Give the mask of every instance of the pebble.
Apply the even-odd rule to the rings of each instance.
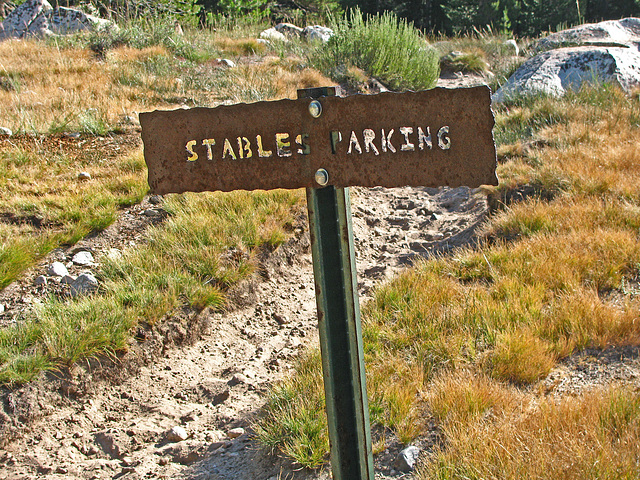
[[[41,274],[34,279],[34,285],[39,286],[46,286],[47,284],[47,278]]]
[[[72,259],[72,262],[77,265],[84,266],[92,264],[94,261],[93,257],[91,253],[87,251],[80,251],[75,254]]]
[[[245,429],[241,427],[237,427],[232,429],[227,432],[228,437],[233,439],[239,437],[245,433]]]
[[[232,60],[224,58],[218,58],[217,60],[217,64],[225,67],[232,68],[236,67],[236,64]]]
[[[71,285],[72,284],[76,281],[76,277],[72,276],[67,274],[68,275],[64,275],[60,280],[60,283],[65,284]]]
[[[54,262],[48,267],[47,271],[48,275],[54,276],[57,277],[63,277],[68,275],[69,274],[68,270],[64,264],[60,262]]]
[[[166,440],[170,442],[178,442],[186,440],[188,437],[188,433],[183,427],[179,426],[173,426],[166,434]]]
[[[9,128],[4,127],[0,127],[0,135],[4,135],[11,136],[13,135],[12,129],[11,131]]]
[[[160,211],[156,209],[146,209],[143,213],[145,216],[150,217],[155,217],[160,215]]]
[[[162,203],[163,199],[164,198],[160,195],[152,195],[149,199],[149,203],[150,203],[153,205],[158,205]]]
[[[86,172],[79,172],[77,177],[79,181],[80,180],[90,180],[91,178],[91,177],[90,173]]]
[[[5,311],[5,306],[2,304],[0,304],[0,314],[3,314]]]
[[[92,292],[96,290],[98,286],[98,282],[96,278],[90,273],[82,273],[71,285],[71,295],[74,296],[92,293]]]
[[[403,472],[408,473],[414,470],[418,457],[420,453],[420,449],[415,446],[409,446],[401,451],[396,458],[394,463],[394,467]]]

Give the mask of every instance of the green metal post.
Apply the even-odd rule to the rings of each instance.
[[[352,228],[349,189],[328,186],[323,188],[307,188],[307,197],[317,305],[329,434],[331,449],[331,463],[334,480],[374,480],[373,462],[359,305],[357,291],[355,256]],[[317,92],[298,91],[299,97],[310,97]]]

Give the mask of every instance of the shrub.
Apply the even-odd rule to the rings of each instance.
[[[334,27],[335,35],[318,50],[312,61],[319,70],[338,81],[343,81],[354,66],[375,77],[390,88],[395,90],[410,89],[426,89],[434,87],[439,75],[439,60],[437,52],[429,46],[413,25],[397,18],[393,13],[364,17],[357,8]]]

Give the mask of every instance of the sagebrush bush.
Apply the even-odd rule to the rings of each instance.
[[[338,22],[334,27],[334,36],[318,50],[311,62],[321,71],[337,81],[342,81],[347,77],[350,70],[355,67],[376,78],[393,90],[418,89],[428,89],[435,86],[440,72],[438,54],[412,25],[390,13],[364,17],[360,10],[353,10],[349,16]]]

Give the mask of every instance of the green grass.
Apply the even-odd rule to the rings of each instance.
[[[376,78],[393,90],[420,89],[428,89],[434,87],[439,75],[438,54],[412,25],[390,13],[374,16],[364,17],[358,9],[352,11],[349,17],[337,22],[334,28],[334,34],[328,42],[320,48],[311,61],[319,70],[337,81],[347,80],[349,69],[355,67]]]
[[[196,313],[207,307],[220,308],[225,304],[225,292],[232,286],[254,274],[258,265],[256,256],[260,249],[273,249],[287,239],[298,211],[302,197],[298,191],[275,191],[271,192],[243,192],[169,196],[164,205],[170,216],[162,225],[149,229],[147,243],[127,252],[121,259],[107,260],[98,274],[102,286],[96,295],[69,300],[49,299],[14,326],[0,330],[0,383],[18,383],[32,380],[42,371],[70,366],[81,359],[121,353],[130,347],[132,329],[141,323],[152,325],[183,306]]]

